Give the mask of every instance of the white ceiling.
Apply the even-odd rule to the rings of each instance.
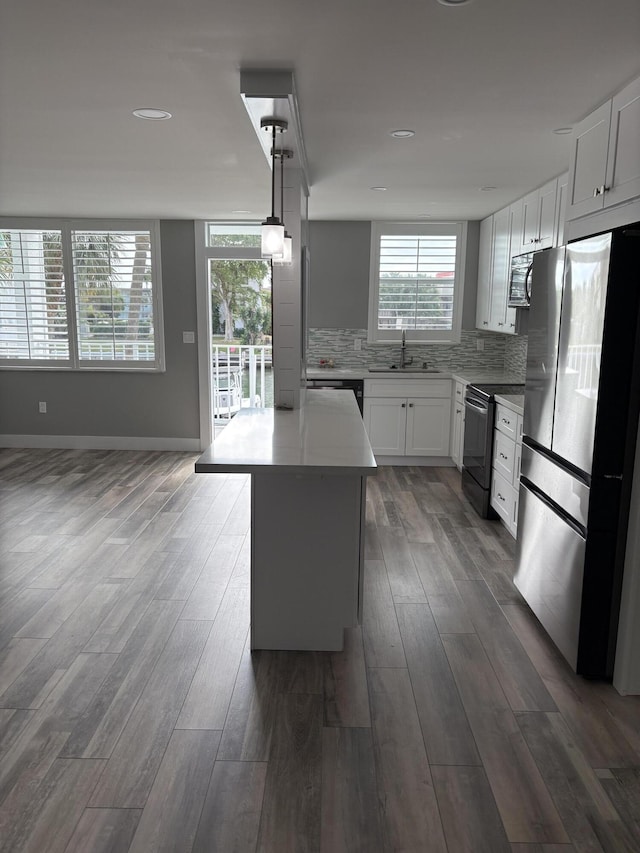
[[[631,0],[476,0],[455,9],[431,0],[40,0],[3,0],[0,15],[0,214],[186,218],[263,218],[270,206],[270,172],[240,96],[240,68],[277,68],[294,70],[310,173],[310,215],[312,219],[365,219],[428,216],[435,218],[482,218],[567,168],[570,137],[553,135],[552,129],[575,123],[640,72],[640,1]],[[132,117],[133,108],[160,107],[173,113],[171,121],[147,122]],[[388,135],[396,127],[416,130],[414,138],[399,142]],[[388,186],[386,193],[369,190],[376,185]],[[492,193],[478,190],[486,184],[497,187]]]

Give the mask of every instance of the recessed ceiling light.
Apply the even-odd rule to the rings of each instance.
[[[172,114],[164,110],[152,108],[141,108],[133,111],[133,115],[139,118],[148,120],[157,121],[169,119],[172,117]]]
[[[557,135],[565,135],[570,134],[574,131],[572,127],[560,127],[555,129],[552,132]]]
[[[233,215],[234,214],[249,214],[253,212],[251,210],[241,209],[232,210]]]
[[[412,137],[415,135],[415,131],[407,129],[400,129],[389,132],[391,136],[398,139],[403,139]]]
[[[373,191],[380,191],[378,192],[386,191],[387,189],[387,187],[381,186],[374,186],[370,188]]]
[[[448,6],[458,6],[465,5],[473,1],[471,0],[437,0],[441,5]]]
[[[486,192],[494,191],[498,188],[494,186],[490,186],[486,185],[488,186],[483,186],[479,188],[479,191]]]

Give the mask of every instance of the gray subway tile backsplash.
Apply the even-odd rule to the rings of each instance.
[[[480,370],[504,370],[524,376],[525,369],[527,340],[526,336],[510,336],[478,331],[462,331],[460,344],[439,344],[421,345],[413,343],[408,345],[407,353],[417,365],[426,361],[428,366],[451,370],[476,368]],[[318,367],[321,359],[333,359],[336,368],[355,369],[377,363],[398,362],[400,355],[400,347],[367,343],[367,329],[332,329],[310,328],[308,336],[307,367]],[[356,350],[354,344],[355,338],[360,340],[361,350]],[[476,343],[482,341],[483,348],[479,351]]]

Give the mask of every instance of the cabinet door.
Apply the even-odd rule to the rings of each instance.
[[[494,214],[493,242],[492,251],[491,302],[491,309],[489,323],[489,328],[494,331],[504,332],[508,331],[507,322],[507,308],[508,282],[510,270],[510,208],[508,207]],[[515,323],[515,309],[511,309],[514,314],[513,322]]]
[[[538,233],[536,247],[538,249],[550,248],[554,245],[556,204],[556,200],[558,183],[558,179],[556,178],[546,184],[539,189],[538,210]]]
[[[523,225],[522,229],[523,239],[523,252],[529,252],[534,250],[538,247],[537,243],[539,235],[539,190],[534,190],[522,199],[523,211]]]
[[[566,172],[557,179],[556,207],[555,212],[554,236],[553,247],[562,246],[564,239],[564,230],[567,211],[567,196],[569,175]]]
[[[452,411],[451,450],[451,458],[458,469],[461,470],[463,459],[464,413],[464,403],[454,396]],[[457,383],[458,387],[462,383]]]
[[[409,398],[407,407],[406,450],[406,455],[433,456],[449,456],[450,434],[451,400],[443,398]]]
[[[613,98],[609,142],[609,148],[604,205],[609,206],[640,196],[640,77]]]
[[[523,229],[524,223],[523,218],[524,204],[523,206],[524,199],[520,199],[510,205],[510,256],[513,257],[521,254],[526,251],[523,247]]]
[[[575,126],[572,137],[572,148],[570,162],[568,208],[567,219],[574,219],[599,210],[603,207],[603,194],[599,189],[605,186],[612,102],[608,101],[581,122]]]
[[[489,326],[491,295],[491,272],[493,229],[493,215],[480,222],[477,295],[476,318],[476,328],[487,331]]]
[[[391,398],[364,398],[363,417],[366,430],[373,451],[382,455],[405,455],[405,437],[407,404],[405,399]]]

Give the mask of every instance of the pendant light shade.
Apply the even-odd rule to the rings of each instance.
[[[274,118],[266,118],[261,121],[261,128],[272,133],[272,147],[271,151],[272,169],[271,192],[271,215],[267,217],[261,226],[261,257],[277,260],[282,259],[284,254],[285,228],[279,217],[275,215],[275,182],[276,136],[277,132],[284,133],[287,129],[288,125],[286,121]]]
[[[268,217],[261,225],[261,253],[262,257],[276,259],[282,257],[284,252],[285,234],[285,230],[278,217]]]

